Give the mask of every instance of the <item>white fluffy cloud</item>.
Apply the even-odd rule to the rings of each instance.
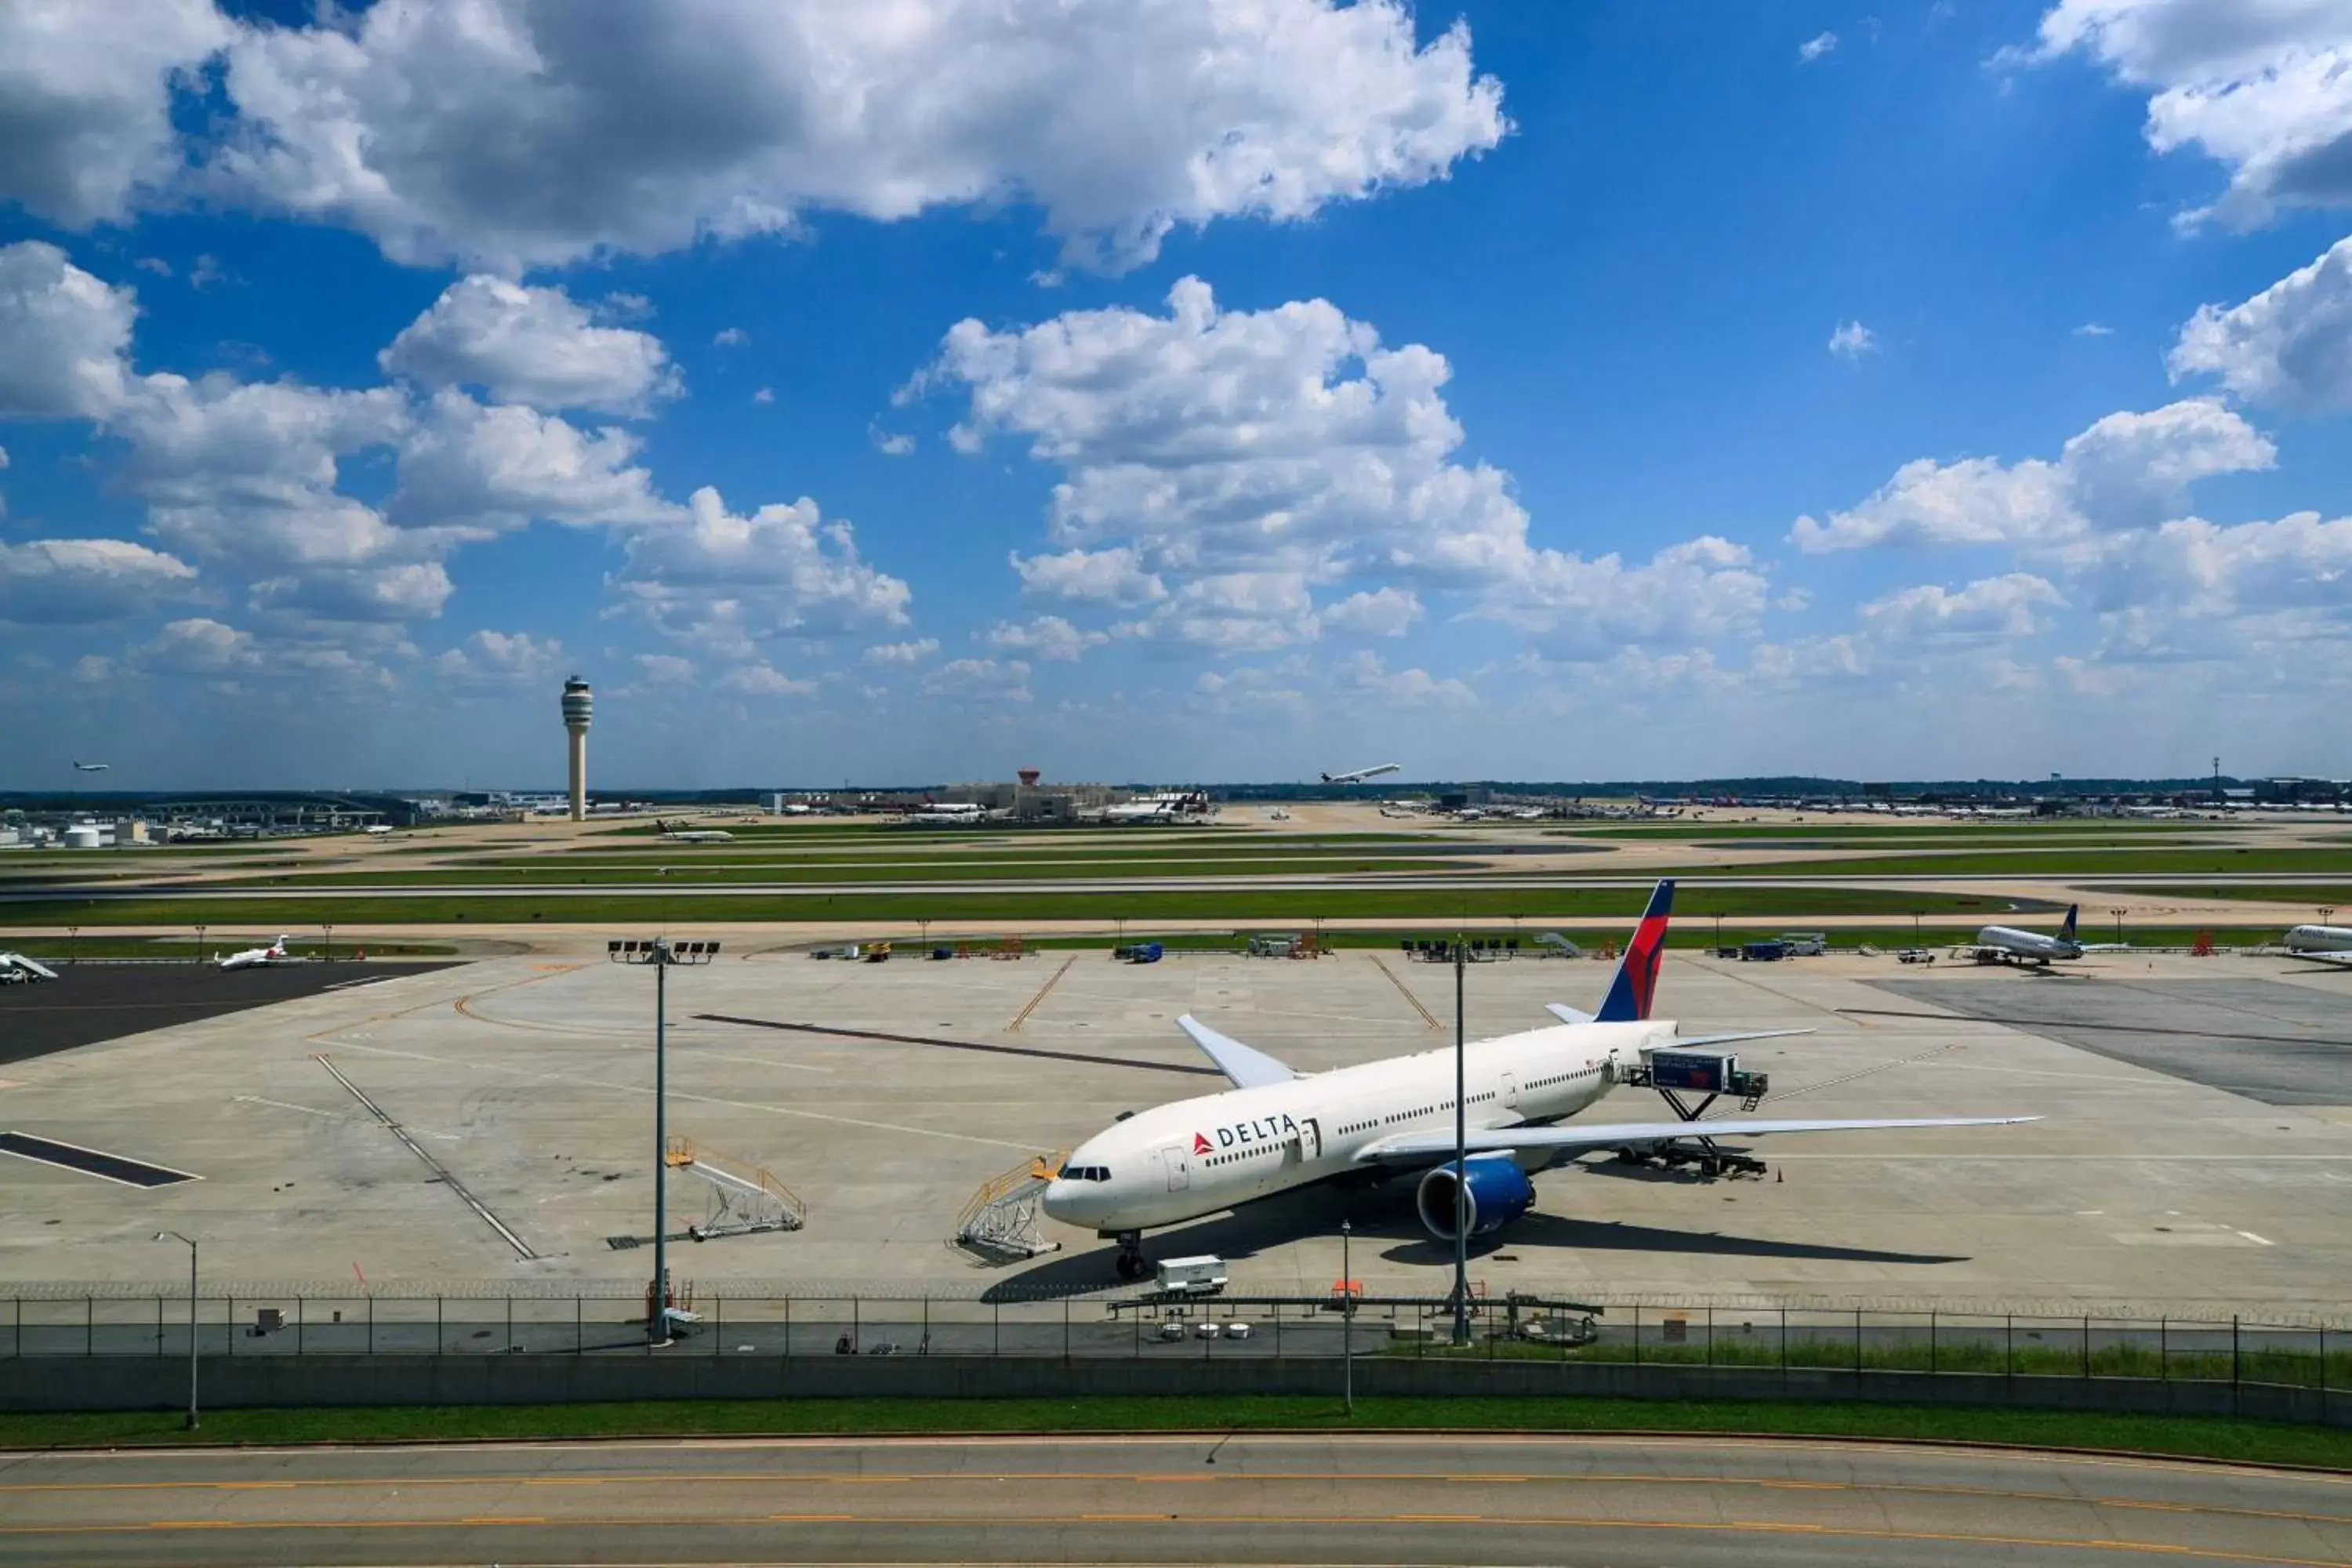
[[[1073,662],[1078,660],[1087,649],[1110,641],[1108,634],[1095,630],[1082,630],[1061,616],[1041,616],[1025,623],[996,622],[981,637],[989,647],[1001,650],[1028,653],[1045,662]]]
[[[352,225],[404,262],[477,258],[503,270],[569,262],[604,249],[663,252],[698,238],[788,230],[804,210],[833,208],[887,222],[946,204],[1033,202],[1072,263],[1121,268],[1150,258],[1170,228],[1237,216],[1300,219],[1329,204],[1434,180],[1507,133],[1497,83],[1474,74],[1467,34],[1460,26],[1417,48],[1412,18],[1398,0],[1243,0],[1069,5],[1045,0],[969,5],[926,0],[882,5],[726,0],[599,7],[501,0],[415,0],[373,7],[341,26],[241,27],[226,49],[225,96],[236,111],[207,170],[215,187],[293,213]]]
[[[931,696],[982,698],[1013,702],[1027,702],[1033,699],[1027,684],[1032,667],[1026,661],[967,658],[950,661],[924,677],[923,692]]]
[[[817,635],[865,626],[905,625],[910,593],[905,582],[877,570],[860,558],[848,523],[824,521],[814,500],[766,506],[745,517],[729,513],[718,490],[708,487],[694,491],[684,517],[638,530],[625,541],[625,565],[614,582],[616,593],[666,632],[741,656],[759,639],[785,635]]]
[[[2270,468],[2276,458],[2273,445],[2235,413],[2213,399],[2190,399],[2148,412],[2108,415],[2065,443],[2058,460],[2027,459],[2010,465],[1981,457],[1944,463],[1924,458],[1903,466],[1886,485],[1852,510],[1832,512],[1825,521],[1799,517],[1789,538],[1802,550],[1813,553],[1880,545],[1992,544],[2053,546],[2096,530],[2144,526],[2181,507],[2193,482],[2215,475]]]
[[[1374,591],[1360,592],[1324,607],[1320,615],[1324,628],[1354,636],[1369,637],[1391,637],[1402,636],[1423,616],[1423,607],[1417,596],[1409,589],[1384,587]]]
[[[1836,326],[1827,342],[1827,350],[1834,356],[1853,363],[1878,350],[1878,343],[1874,333],[1865,325],[1858,321],[1843,321]]]
[[[506,633],[482,628],[438,657],[434,665],[443,678],[462,684],[524,687],[547,683],[562,667],[563,650],[560,641],[522,633]]]
[[[138,192],[172,183],[183,160],[169,120],[172,78],[198,67],[233,35],[210,0],[17,0],[0,7],[0,203],[14,199],[39,216],[71,229],[124,218]]]
[[[2302,413],[2352,409],[2352,237],[2340,241],[2315,260],[2234,307],[2202,306],[2182,330],[2167,361],[2175,377],[2201,374],[2218,376],[2231,393],[2252,401]]]
[[[621,428],[583,431],[559,416],[516,405],[482,405],[462,392],[445,388],[422,405],[399,447],[399,487],[387,510],[402,525],[494,532],[541,518],[579,526],[646,524],[682,519],[685,510],[656,494],[649,471],[635,463],[638,441]]]
[[[2063,595],[2047,579],[2023,572],[1975,581],[1954,592],[1936,584],[1907,588],[1862,605],[1857,617],[1864,631],[1888,644],[2029,637],[2043,629],[2034,612],[2064,605]]]
[[[454,283],[377,356],[383,370],[427,387],[481,385],[495,402],[528,405],[540,409],[591,408],[621,415],[643,415],[654,402],[680,395],[683,383],[658,338],[633,329],[596,326],[588,313],[559,288],[530,288],[478,273]]]
[[[1837,35],[1832,32],[1824,31],[1800,44],[1797,51],[1801,64],[1811,64],[1834,52],[1840,43]]]
[[[2315,512],[2301,512],[2277,520],[2225,526],[2193,518],[2171,521],[2158,528],[2108,542],[2092,566],[2100,610],[2202,619],[2267,616],[2278,612],[2316,612],[2341,624],[2352,621],[2352,517],[2325,521]]]
[[[130,542],[109,539],[48,539],[12,545],[0,542],[0,623],[70,624],[102,622],[142,613],[160,601],[183,595],[197,576],[194,569],[174,557]]]
[[[2240,226],[2262,222],[2277,207],[2352,205],[2352,10],[2336,0],[2062,0],[2042,17],[2036,58],[2045,59],[2077,51],[2088,54],[2122,82],[2150,90],[2145,134],[2159,153],[2194,145],[2230,171],[2229,190],[2211,208],[2188,216],[2215,216]]]
[[[1206,283],[1188,277],[1171,289],[1165,315],[1118,308],[1070,312],[1032,327],[997,331],[974,320],[958,323],[910,392],[961,387],[970,399],[955,444],[971,451],[999,432],[1026,437],[1033,457],[1061,468],[1047,519],[1054,551],[1013,559],[1028,596],[1066,603],[1151,607],[1122,632],[1233,650],[1281,647],[1321,635],[1311,589],[1366,579],[1400,579],[1362,593],[1441,591],[1466,594],[1480,615],[1549,627],[1589,612],[1623,564],[1536,547],[1504,472],[1452,460],[1465,436],[1440,395],[1451,367],[1426,346],[1383,347],[1376,331],[1323,300],[1297,301],[1262,311],[1221,310]],[[1740,625],[1760,602],[1761,575],[1718,542],[1700,541],[1661,553],[1652,576],[1672,576],[1696,598],[1691,612],[1612,604],[1611,625],[1629,636]],[[1355,605],[1340,624],[1363,614],[1402,609],[1397,598]]]
[[[1622,647],[1687,646],[1756,633],[1766,604],[1769,585],[1747,548],[1712,535],[1666,547],[1636,566],[1613,552],[1593,559],[1548,551],[1538,552],[1525,576],[1489,595],[1490,614],[1540,637],[1547,648],[1565,658],[1604,658]]]
[[[1381,706],[1391,708],[1464,708],[1477,705],[1475,691],[1460,679],[1436,678],[1422,668],[1389,670],[1381,658],[1369,650],[1360,650],[1341,662],[1338,671],[1344,688],[1357,697],[1375,700]]]
[[[764,661],[732,668],[720,679],[719,686],[740,695],[753,697],[803,696],[813,694],[818,689],[818,682],[810,679],[792,678]]]
[[[127,353],[137,307],[132,289],[114,287],[73,265],[61,248],[37,240],[0,247],[0,418],[102,418],[119,405],[124,395]],[[0,97],[0,126],[7,125],[4,97]],[[0,47],[9,24],[0,20]],[[7,79],[7,67],[0,64],[0,82]]]
[[[866,648],[863,657],[866,663],[879,666],[914,666],[933,656],[939,651],[940,644],[936,638],[923,638],[872,646]]]

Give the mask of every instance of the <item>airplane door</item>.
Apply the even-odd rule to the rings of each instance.
[[[1172,1143],[1160,1148],[1159,1155],[1166,1173],[1167,1190],[1171,1192],[1184,1190],[1189,1187],[1190,1155],[1182,1143]]]
[[[1318,1118],[1307,1117],[1300,1120],[1300,1135],[1297,1145],[1302,1162],[1314,1162],[1322,1156],[1322,1138]]]
[[[1515,1075],[1507,1073],[1502,1076],[1502,1102],[1507,1109],[1517,1110],[1519,1106],[1519,1088]]]

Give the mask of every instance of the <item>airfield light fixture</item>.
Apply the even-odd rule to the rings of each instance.
[[[2116,939],[2117,945],[2121,946],[2124,941],[2123,929],[2123,919],[2128,911],[2128,906],[2110,907],[2108,911],[2116,921]]]
[[[2324,925],[2330,923],[2336,911],[2336,906],[2318,906],[2317,910],[2320,917],[2320,923]]]
[[[667,1139],[666,1119],[666,1001],[667,970],[673,966],[707,964],[716,958],[721,946],[718,941],[673,942],[665,936],[649,940],[609,939],[607,962],[656,967],[656,976],[655,1132],[654,1273],[648,1294],[647,1338],[650,1346],[668,1345],[671,1309],[666,1256]]]
[[[194,1239],[174,1230],[165,1229],[154,1233],[152,1240],[159,1243],[168,1239],[179,1241],[187,1247],[190,1256],[188,1310],[189,1359],[188,1403],[184,1424],[187,1430],[197,1430],[200,1425],[198,1399],[197,1268],[198,1248]]]

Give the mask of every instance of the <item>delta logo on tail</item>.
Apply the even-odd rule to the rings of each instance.
[[[1670,879],[1659,881],[1622,957],[1607,994],[1594,1016],[1595,1021],[1608,1023],[1647,1020],[1661,965],[1675,885]]]

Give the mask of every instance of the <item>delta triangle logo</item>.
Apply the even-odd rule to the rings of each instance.
[[[1196,1131],[1192,1142],[1192,1153],[1197,1155],[1210,1153],[1213,1150],[1213,1144],[1202,1135]]]

